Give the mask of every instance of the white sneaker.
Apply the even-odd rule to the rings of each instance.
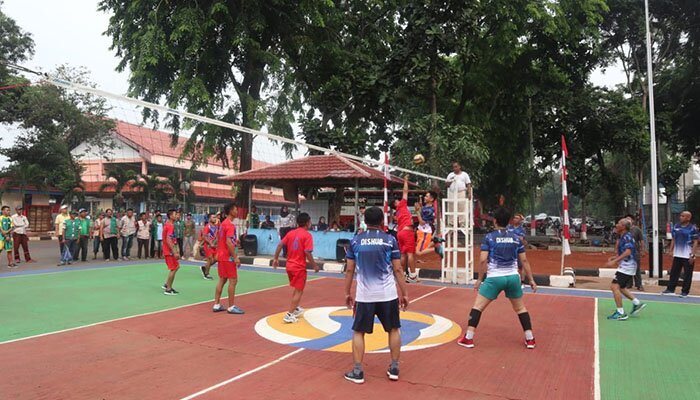
[[[219,304],[215,304],[213,307],[213,312],[221,312],[226,310],[226,309],[223,305]]]
[[[283,318],[283,321],[286,323],[296,323],[298,322],[298,318],[294,314],[290,314],[288,311]]]
[[[300,317],[304,314],[305,310],[304,308],[300,307],[296,307],[296,308],[293,313],[294,316],[296,317]]]

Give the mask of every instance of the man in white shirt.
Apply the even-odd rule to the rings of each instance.
[[[29,230],[29,223],[27,217],[23,215],[23,206],[16,206],[16,213],[11,218],[14,226],[13,237],[15,262],[20,263],[20,256],[19,251],[20,245],[23,249],[24,257],[26,263],[35,262],[31,257],[29,252],[27,231]]]
[[[456,161],[452,163],[453,172],[448,174],[446,183],[448,198],[450,200],[472,199],[472,185],[469,175],[461,170],[461,166],[459,162]],[[457,210],[460,215],[465,212],[465,201],[458,201]],[[448,200],[448,212],[454,212],[454,203]],[[462,218],[457,217],[458,225],[462,225]],[[448,226],[451,220],[448,216]]]
[[[136,221],[133,209],[127,209],[126,215],[123,216],[120,221],[120,234],[122,238],[122,245],[121,252],[122,260],[127,261],[130,259],[130,253],[133,243],[133,239],[136,232]]]

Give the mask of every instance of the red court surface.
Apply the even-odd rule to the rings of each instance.
[[[526,303],[531,314],[538,346],[536,350],[525,350],[519,321],[504,298],[499,299],[484,312],[475,340],[476,349],[464,349],[452,342],[427,349],[402,353],[400,382],[390,382],[384,374],[390,358],[387,354],[370,354],[365,357],[365,385],[356,385],[344,380],[341,374],[353,366],[350,354],[296,348],[271,342],[255,333],[254,325],[261,318],[282,311],[286,306],[290,292],[288,288],[277,288],[240,297],[236,303],[248,312],[243,317],[211,312],[209,303],[1,345],[0,360],[3,370],[0,382],[0,398],[7,399],[160,399],[183,398],[247,372],[251,373],[197,397],[211,399],[292,399],[313,397],[327,399],[367,398],[373,396],[390,399],[412,397],[423,399],[593,399],[594,337],[593,333],[594,299],[541,295],[526,295]],[[439,314],[464,326],[467,314],[475,295],[474,290],[417,285],[410,285],[410,299],[430,294],[412,303],[410,310]],[[343,280],[327,278],[309,282],[303,303],[306,308],[340,305],[343,299]],[[289,358],[256,371],[250,372],[295,351]]]

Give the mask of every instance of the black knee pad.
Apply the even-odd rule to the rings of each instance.
[[[482,311],[473,308],[470,313],[470,317],[469,319],[468,326],[470,326],[475,328],[478,326]]]
[[[531,330],[532,328],[529,312],[519,313],[518,315],[520,322],[524,331]]]

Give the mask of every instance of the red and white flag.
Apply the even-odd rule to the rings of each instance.
[[[570,233],[569,228],[570,224],[569,219],[569,205],[567,185],[567,179],[566,158],[568,158],[568,151],[564,135],[561,136],[562,148],[562,156],[561,160],[562,172],[561,178],[562,184],[563,220],[562,247],[564,255],[571,255],[570,240]]]

